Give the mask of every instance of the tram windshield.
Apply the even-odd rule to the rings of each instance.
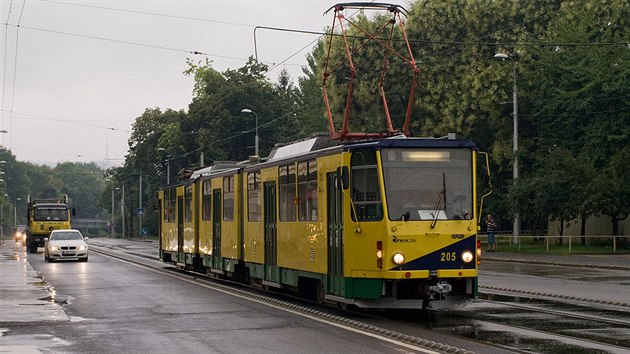
[[[471,151],[463,149],[418,150],[402,149],[382,149],[381,153],[388,215],[390,220],[467,220],[473,218],[472,170]]]

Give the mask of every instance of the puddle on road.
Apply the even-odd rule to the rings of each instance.
[[[46,334],[13,335],[8,331],[10,330],[0,329],[0,348],[2,348],[1,352],[16,353],[45,353],[56,352],[62,348],[59,347],[67,347],[72,345],[73,343],[52,335]]]
[[[628,312],[612,309],[598,308],[593,306],[588,303],[573,304],[557,301],[514,296],[489,294],[479,294],[479,299],[514,304],[532,306],[557,311],[562,311],[587,315],[592,316],[599,316],[619,320],[628,321]],[[477,303],[477,304],[468,305],[472,307],[479,306],[485,308],[492,305],[490,304]],[[501,306],[499,302],[493,306]]]
[[[70,304],[70,302],[73,298],[70,296],[66,296],[55,294],[53,293],[47,297],[38,299],[38,300],[45,301],[58,304],[59,305],[64,306]]]
[[[615,346],[629,348],[620,352],[627,352],[630,347],[630,325],[604,323],[594,320],[569,318],[558,315],[505,306],[495,302],[491,303],[476,302],[464,308],[436,313],[433,329],[456,334],[476,340],[506,346],[520,350],[542,353],[566,353],[571,354],[612,352],[602,348],[611,348]],[[627,319],[627,312],[609,311],[547,301],[501,296],[501,301],[570,312],[579,312],[593,316],[620,317]],[[492,300],[499,300],[496,295]],[[472,316],[476,319],[465,318]]]

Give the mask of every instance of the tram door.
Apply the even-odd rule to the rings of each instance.
[[[213,189],[213,207],[212,211],[213,215],[213,226],[212,259],[212,269],[223,270],[223,265],[221,259],[221,226],[222,218],[221,195],[221,189]]]
[[[183,250],[184,244],[184,209],[183,196],[177,196],[177,236],[178,244],[177,261],[183,263],[185,262],[185,255]]]
[[[277,236],[276,203],[276,186],[275,182],[264,183],[264,229],[265,251],[265,270],[264,281],[275,283],[279,283],[279,270],[277,266]]]
[[[343,279],[343,204],[343,196],[338,173],[327,173],[327,214],[328,262],[328,279],[327,290],[328,294],[339,296],[344,296],[345,291]]]

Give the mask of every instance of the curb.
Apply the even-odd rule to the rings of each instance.
[[[589,268],[607,269],[614,270],[630,270],[630,266],[611,265],[591,264],[576,263],[562,262],[558,262],[539,260],[518,259],[514,258],[482,258],[482,262],[489,262],[493,261],[500,262],[523,263],[530,264],[541,264],[559,266]]]

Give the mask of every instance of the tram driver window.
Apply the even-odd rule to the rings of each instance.
[[[353,221],[380,221],[383,217],[383,209],[381,200],[379,187],[376,154],[374,150],[356,150],[351,157],[351,178],[352,198],[355,212],[351,213]]]

